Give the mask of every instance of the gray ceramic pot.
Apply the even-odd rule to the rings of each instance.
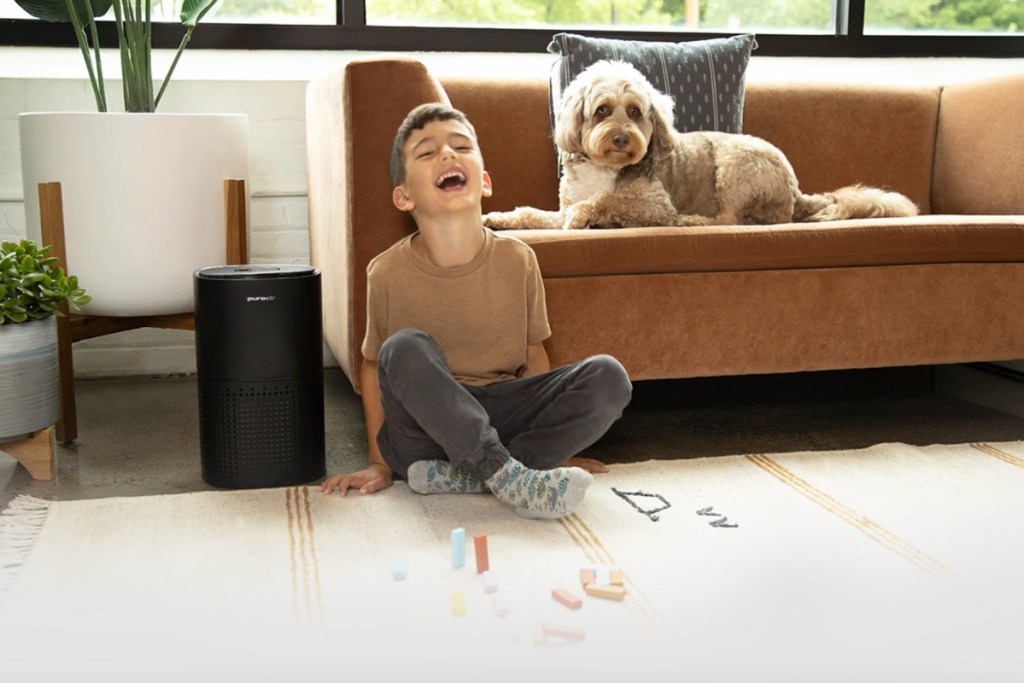
[[[0,325],[0,442],[14,440],[55,424],[59,416],[58,385],[58,364],[56,318],[17,324]]]

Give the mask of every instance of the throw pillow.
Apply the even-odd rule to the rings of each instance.
[[[742,128],[745,71],[752,51],[757,45],[754,35],[746,34],[732,37],[674,43],[591,38],[575,34],[559,33],[554,36],[547,51],[560,55],[552,67],[550,86],[552,130],[561,92],[577,75],[593,63],[605,59],[618,59],[628,62],[640,70],[654,86],[675,99],[675,127],[682,132],[705,130],[740,133]]]

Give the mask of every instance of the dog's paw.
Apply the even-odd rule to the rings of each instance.
[[[566,213],[565,219],[562,225],[562,229],[569,230],[585,229],[590,227],[590,221],[589,212],[578,209],[574,207],[570,207]]]
[[[482,221],[484,226],[497,230],[510,229],[514,229],[519,226],[515,225],[517,218],[513,212],[493,212],[482,215]]]

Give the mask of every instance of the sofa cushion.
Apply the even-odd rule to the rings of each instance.
[[[748,34],[731,37],[678,43],[634,41],[592,38],[568,33],[559,33],[554,36],[547,50],[559,55],[552,68],[550,79],[552,129],[561,91],[584,69],[601,59],[620,59],[628,62],[640,70],[654,86],[675,99],[675,125],[680,131],[709,130],[740,133],[742,126],[745,70],[756,41],[753,35]]]
[[[883,266],[948,263],[1024,262],[1024,217],[932,215],[907,218],[840,221],[824,224],[789,224],[765,226],[662,227],[607,230],[524,230],[504,233],[518,238],[533,247],[545,278],[651,274]]]

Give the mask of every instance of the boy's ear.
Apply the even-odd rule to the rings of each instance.
[[[406,192],[403,186],[396,186],[393,191],[393,203],[400,211],[411,211],[414,207],[414,203],[411,197]]]
[[[482,177],[482,196],[487,197],[492,196],[493,192],[492,180],[491,179],[488,172],[484,170]]]

